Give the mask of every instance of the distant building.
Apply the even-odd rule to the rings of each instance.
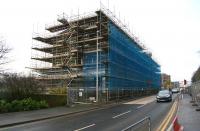
[[[161,84],[163,88],[167,88],[167,89],[171,87],[171,76],[167,74],[163,73],[161,75]]]
[[[172,89],[173,88],[179,88],[180,86],[180,85],[179,81],[173,81],[175,82],[171,82]]]

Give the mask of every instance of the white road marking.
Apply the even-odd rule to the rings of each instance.
[[[146,104],[142,105],[136,108],[138,109],[143,108],[141,107],[146,106],[144,105]]]
[[[85,127],[74,130],[75,131],[80,131],[90,127],[95,126],[95,124],[90,124],[92,125],[85,126]]]
[[[122,113],[111,118],[113,118],[114,119],[121,116],[131,112],[131,110],[130,109],[129,111]]]

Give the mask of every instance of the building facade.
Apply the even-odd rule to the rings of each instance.
[[[172,88],[179,88],[180,86],[180,85],[179,81],[173,81],[175,82],[171,82]]]
[[[68,95],[77,101],[83,98],[85,99],[96,99],[97,95],[100,98],[109,100],[119,94],[128,95],[139,90],[149,90],[156,91],[160,89],[161,85],[160,65],[148,54],[144,50],[143,46],[137,42],[133,36],[122,25],[107,9],[102,8],[94,13],[84,16],[67,17],[63,16],[57,19],[60,24],[46,27],[46,30],[54,35],[48,36],[37,36],[32,39],[40,42],[40,45],[45,44],[45,46],[39,47],[38,45],[32,48],[34,50],[42,55],[33,56],[32,59],[38,62],[42,62],[43,66],[38,64],[34,67],[32,67],[33,71],[39,74],[37,79],[43,84],[46,92],[50,92],[55,89],[60,90],[64,89],[63,93],[68,93]]]
[[[166,89],[171,88],[171,76],[167,74],[163,73],[162,75],[161,73],[162,83],[161,81],[162,85],[162,88]]]

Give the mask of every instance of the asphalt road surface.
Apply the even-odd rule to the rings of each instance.
[[[160,124],[169,110],[173,103],[174,102],[166,102],[158,103],[155,101],[155,97],[151,97],[152,100],[149,99],[135,103],[136,102],[130,102],[119,105],[116,106],[89,112],[85,113],[68,116],[60,117],[58,118],[41,121],[25,124],[0,129],[0,131],[4,130],[7,131],[83,131],[81,130],[88,131],[120,131],[140,120],[147,116],[150,116],[152,125],[152,129],[155,130]],[[143,123],[142,127],[144,128],[147,124],[148,123]],[[174,100],[176,95],[173,95]]]

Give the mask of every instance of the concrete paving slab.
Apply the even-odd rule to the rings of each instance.
[[[192,103],[190,103],[191,99],[191,97],[187,94],[183,94],[182,100],[181,98],[180,100],[178,114],[178,119],[180,124],[184,126],[184,131],[199,131],[200,129],[200,112],[196,111],[196,107],[192,106]]]

